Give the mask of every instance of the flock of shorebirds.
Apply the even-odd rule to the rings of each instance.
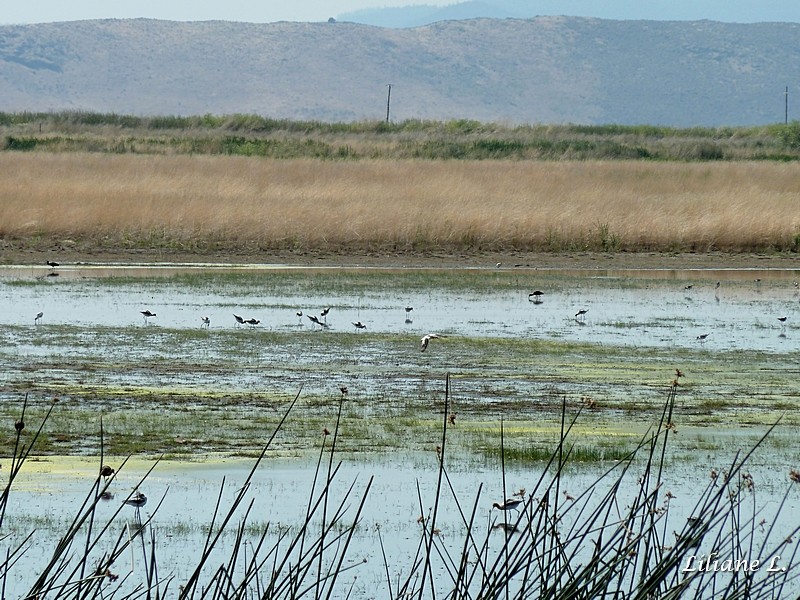
[[[331,309],[327,307],[322,309],[319,315],[311,314],[306,314],[301,310],[297,310],[298,325],[303,325],[303,315],[311,322],[312,328],[318,327],[322,329],[328,329],[327,316]],[[234,313],[235,327],[246,326],[254,328],[260,325],[261,321],[256,318],[245,318]],[[442,334],[430,333],[423,336],[420,340],[420,352],[426,352],[431,340],[446,337]],[[545,293],[539,289],[528,294],[528,300],[534,304],[543,304]],[[574,320],[581,324],[585,323],[585,319],[588,309],[582,307],[574,315]],[[148,309],[140,311],[146,325],[150,319],[157,317],[157,313]],[[367,329],[366,324],[359,320],[351,323],[357,332]],[[405,306],[405,324],[411,323],[411,312],[415,309],[411,306]],[[211,320],[209,316],[201,316],[201,328],[210,328]],[[695,338],[700,344],[704,344],[711,334],[707,333],[702,333]],[[776,318],[783,329],[787,326],[788,316],[784,315]],[[34,321],[35,326],[41,324],[44,313],[40,310],[35,316]],[[60,264],[51,260],[46,263],[53,269],[50,273],[55,273],[55,269]],[[715,299],[719,301],[719,291],[722,283],[717,282],[715,286]],[[800,286],[799,282],[793,282],[796,297],[800,294]],[[690,284],[684,287],[685,293],[691,293],[695,286]],[[761,279],[754,279],[755,286],[760,287]]]

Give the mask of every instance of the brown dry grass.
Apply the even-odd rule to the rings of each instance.
[[[800,235],[800,165],[794,163],[701,163],[462,161],[369,161],[347,162],[304,160],[277,161],[239,157],[3,153],[0,157],[0,235],[7,240],[64,239],[130,248],[144,248],[160,245],[192,251],[210,247],[254,247],[262,249],[455,250],[679,250],[710,251],[797,250]]]

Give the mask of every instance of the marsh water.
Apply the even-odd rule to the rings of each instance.
[[[483,340],[489,354],[494,340],[551,340],[589,344],[595,347],[692,351],[693,360],[717,353],[772,355],[794,365],[800,349],[799,271],[559,271],[472,269],[456,274],[442,271],[300,269],[251,266],[176,265],[167,267],[61,266],[56,277],[49,268],[10,267],[0,270],[0,333],[4,347],[0,354],[6,365],[23,364],[22,371],[5,373],[3,402],[16,402],[33,363],[51,363],[54,377],[96,387],[213,385],[202,381],[206,368],[151,374],[141,364],[178,352],[183,363],[205,365],[227,355],[221,346],[249,334],[253,339],[240,361],[260,366],[256,373],[214,374],[213,386],[258,388],[265,381],[285,380],[288,393],[300,379],[320,388],[339,386],[324,369],[315,377],[314,364],[345,363],[351,384],[386,374],[375,369],[385,361],[404,371],[419,366],[397,357],[419,358],[419,336],[434,332],[440,334],[424,355],[435,362],[438,342],[449,349],[448,359],[457,365],[459,340]],[[344,454],[335,492],[341,498],[356,481],[348,501],[350,519],[370,477],[375,477],[347,560],[355,568],[344,575],[357,597],[388,597],[387,576],[378,536],[385,545],[391,580],[408,570],[420,539],[420,516],[431,510],[436,487],[437,454],[417,451],[414,440],[408,440],[409,451]],[[175,575],[174,589],[188,577],[202,544],[221,489],[225,503],[242,486],[254,460],[219,453],[160,463],[142,486],[150,499],[142,512],[148,515],[163,498],[151,526],[157,541],[161,576]],[[57,535],[86,496],[97,472],[97,461],[89,457],[44,457],[25,466],[11,494],[5,524],[17,540],[33,529],[26,568],[13,571],[12,580],[22,594]],[[255,531],[268,525],[278,532],[300,527],[314,483],[314,447],[269,456],[254,474],[247,495],[255,503],[251,521]],[[669,526],[679,531],[694,506],[695,493],[709,484],[709,468],[721,468],[762,434],[764,428],[742,433],[733,428],[709,450],[698,436],[698,451],[683,449],[664,478],[664,489],[675,495]],[[490,507],[504,496],[504,475],[498,461],[454,457],[451,469],[458,502],[471,506],[482,485],[478,524],[487,531],[500,515]],[[765,520],[776,514],[799,448],[790,441],[759,451],[752,467]],[[115,498],[99,505],[99,519],[110,518],[152,463],[152,456],[135,458],[114,480]],[[457,551],[465,531],[451,493],[446,491],[439,519],[442,543]],[[615,463],[603,461],[570,469],[563,484],[576,496]],[[532,464],[505,468],[505,493],[534,486],[543,467]],[[86,362],[101,360],[115,364],[111,372],[79,368],[67,375],[57,369],[64,356]],[[359,357],[358,335],[370,340],[401,339],[398,353],[384,356],[382,347],[365,344]],[[779,527],[792,529],[799,495],[793,493],[780,511]],[[123,556],[118,570],[141,576],[142,548]],[[194,333],[178,350],[167,338],[182,332]],[[634,473],[619,495],[635,494],[638,484]],[[233,314],[260,321],[253,327],[236,323]],[[344,335],[351,356],[342,356],[342,346],[331,342]],[[517,387],[513,365],[502,375]],[[118,527],[132,519],[133,509],[126,508]],[[307,315],[315,315],[324,325],[313,325]],[[208,330],[202,329],[202,316],[210,318]],[[540,302],[528,294],[542,290]],[[353,322],[367,325],[359,333]],[[143,310],[157,313],[145,320]]]

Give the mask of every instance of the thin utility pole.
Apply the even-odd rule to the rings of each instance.
[[[390,108],[391,92],[392,84],[387,84],[388,90],[387,98],[386,119],[386,123],[389,123],[390,119]]]
[[[786,86],[785,91],[785,124],[788,124],[788,86]]]

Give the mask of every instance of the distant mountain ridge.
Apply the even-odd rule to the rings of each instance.
[[[748,125],[783,122],[785,86],[789,86],[790,111],[800,77],[800,23],[732,24],[708,21],[685,22],[619,21],[572,17],[540,17],[532,19],[478,19],[446,21],[408,29],[390,29],[351,23],[297,23],[177,22],[142,19],[84,21],[0,27],[0,111],[79,110],[141,115],[170,115],[252,113],[277,118],[330,121],[381,120],[386,115],[387,84],[391,84],[390,119],[466,119],[512,123],[607,123],[682,126]]]
[[[478,0],[468,0],[441,6],[419,4],[382,8],[370,8],[348,12],[337,16],[340,20],[391,28],[400,28],[424,26],[438,21],[480,18],[533,18],[537,16],[573,16],[619,20],[714,20],[722,22],[752,23],[763,22],[800,22],[800,3],[795,0],[771,0],[767,2],[755,2],[751,0],[654,0],[615,0],[611,2],[599,2],[595,0]]]

